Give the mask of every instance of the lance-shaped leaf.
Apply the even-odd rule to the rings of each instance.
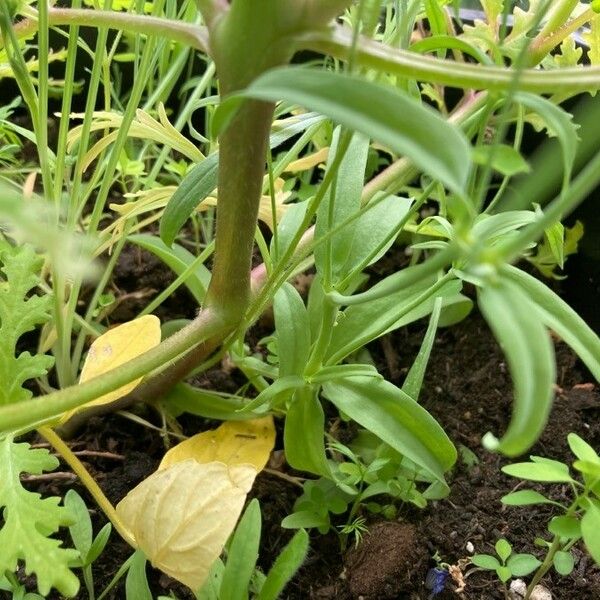
[[[137,544],[154,566],[196,591],[201,587],[208,577],[212,564],[217,560],[241,513],[248,493],[258,472],[252,465],[228,465],[218,462],[202,464],[193,459],[188,459],[155,472],[130,492],[117,506],[118,515],[133,534]]]
[[[33,449],[26,443],[15,444],[10,436],[0,440],[0,509],[4,522],[0,531],[0,573],[16,571],[19,560],[24,561],[26,575],[36,574],[39,592],[46,597],[52,587],[58,589],[64,596],[73,597],[79,589],[79,581],[70,569],[80,555],[77,550],[61,548],[61,541],[49,537],[61,527],[70,524],[70,514],[66,508],[59,506],[60,498],[56,497],[42,499],[39,494],[31,492],[23,488],[20,479],[22,473],[38,474],[55,469],[58,465],[57,459],[49,454],[47,450]]]
[[[470,170],[471,160],[470,147],[464,135],[434,111],[394,88],[369,81],[359,77],[322,70],[292,67],[282,67],[267,72],[258,78],[239,95],[225,101],[217,111],[214,118],[215,133],[225,128],[239,107],[242,97],[271,101],[288,101],[322,113],[342,125],[367,135],[388,147],[398,154],[408,157],[417,167],[456,192],[462,193]]]
[[[486,286],[479,294],[479,307],[506,356],[514,387],[514,403],[513,414],[508,428],[501,440],[497,440],[491,433],[486,434],[484,442],[488,448],[497,450],[509,456],[515,456],[524,452],[535,443],[546,423],[552,404],[555,375],[554,353],[549,334],[543,324],[535,307],[528,296],[508,280]]]
[[[543,323],[557,334],[581,359],[596,379],[600,381],[600,338],[571,307],[543,283],[516,267],[505,265],[503,275],[519,286],[532,302]]]
[[[451,468],[456,460],[456,450],[439,424],[428,412],[397,387],[386,381],[368,377],[349,377],[333,382],[328,382],[323,385],[324,394],[340,411],[374,434],[441,482],[444,482],[444,472]]]

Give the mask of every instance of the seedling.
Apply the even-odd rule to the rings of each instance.
[[[552,517],[547,526],[548,530],[553,536],[551,540],[537,539],[536,544],[546,548],[546,554],[527,589],[526,600],[530,596],[534,588],[552,567],[561,575],[569,575],[575,565],[570,549],[582,539],[587,550],[596,563],[600,564],[600,540],[598,534],[600,523],[600,458],[594,449],[576,434],[570,433],[567,438],[571,450],[576,458],[571,467],[580,474],[578,478],[573,478],[568,465],[554,460],[536,456],[530,456],[530,462],[518,463],[502,467],[503,472],[526,481],[567,485],[572,491],[572,501],[568,506],[559,503],[534,490],[521,490],[508,494],[501,499],[504,504],[511,506],[523,506],[539,504],[546,504],[556,507],[560,512]]]
[[[511,578],[522,577],[528,575],[537,569],[542,563],[532,554],[524,553],[514,553],[511,545],[506,539],[502,538],[496,542],[495,546],[496,556],[485,554],[476,554],[471,558],[471,562],[476,566],[483,569],[495,571],[498,578],[502,583],[504,587],[506,597],[508,598],[508,591],[506,584]]]

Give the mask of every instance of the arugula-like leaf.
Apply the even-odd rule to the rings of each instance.
[[[8,436],[0,441],[0,507],[3,511],[4,524],[0,530],[0,573],[16,571],[18,560],[24,560],[26,574],[36,573],[39,592],[45,596],[53,586],[63,595],[73,597],[79,589],[79,580],[70,569],[70,565],[79,558],[79,551],[61,548],[61,541],[49,537],[62,526],[69,525],[71,521],[69,511],[64,507],[59,506],[60,499],[56,497],[42,499],[39,494],[27,491],[21,484],[20,477],[22,473],[38,474],[55,469],[58,464],[58,460],[43,449],[33,449],[26,443],[14,443],[12,437]]]
[[[14,403],[29,399],[32,394],[21,386],[29,379],[43,375],[53,363],[52,357],[43,355],[31,355],[28,351],[17,354],[17,344],[21,336],[48,320],[51,300],[49,296],[39,296],[30,292],[39,284],[39,272],[44,260],[35,253],[32,247],[28,245],[13,247],[4,242],[0,248],[0,405]]]

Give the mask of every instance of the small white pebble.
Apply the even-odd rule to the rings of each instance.
[[[520,579],[516,579],[511,582],[510,587],[510,596],[511,600],[522,600],[525,595],[527,587],[526,583]],[[552,594],[548,589],[541,585],[536,585],[531,594],[530,600],[552,600]]]
[[[470,541],[468,541],[466,545],[466,551],[471,554],[473,554],[475,549],[473,543]]]
[[[511,600],[520,600],[524,597],[526,590],[526,583],[521,579],[516,579],[511,582],[510,587],[510,594]]]

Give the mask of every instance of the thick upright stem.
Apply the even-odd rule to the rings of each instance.
[[[261,195],[268,136],[274,109],[274,104],[252,101],[244,106],[220,139],[217,220],[215,243],[215,256],[212,278],[205,304],[241,319],[249,301],[251,261],[259,203]]]

